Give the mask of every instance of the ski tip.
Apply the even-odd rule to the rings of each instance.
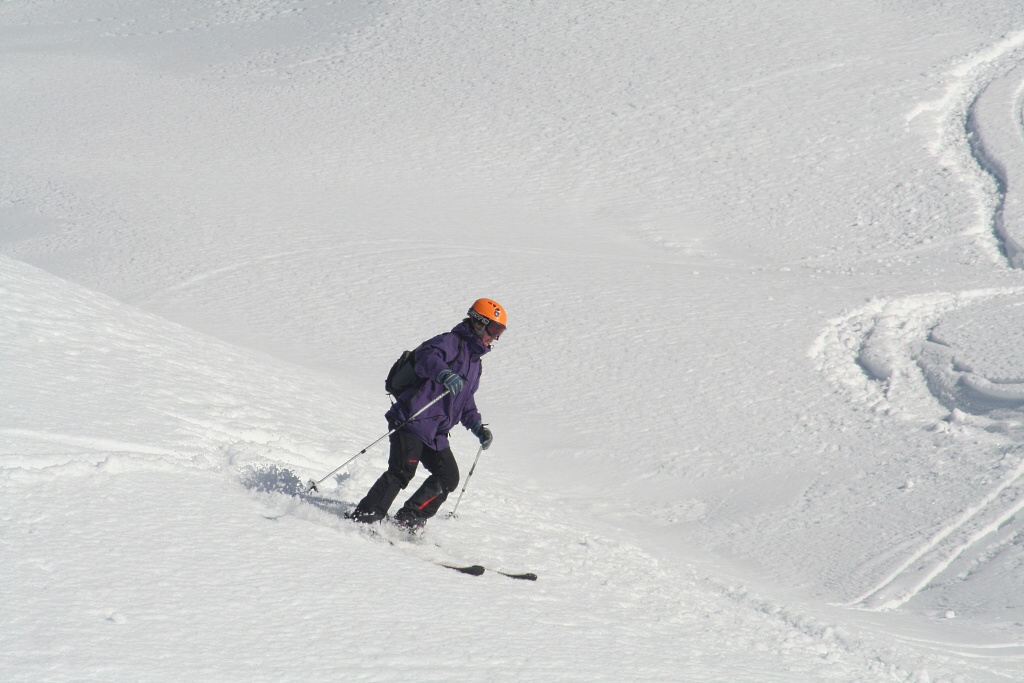
[[[479,576],[485,573],[486,569],[482,566],[478,565],[464,566],[458,566],[442,564],[440,566],[451,569],[464,574],[475,576]]]
[[[502,573],[506,576],[510,578],[515,579],[533,581],[539,580],[537,574],[530,572],[526,573],[517,574],[509,573]]]

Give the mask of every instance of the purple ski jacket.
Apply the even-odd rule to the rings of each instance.
[[[400,424],[446,390],[446,386],[435,380],[443,370],[449,369],[465,378],[465,385],[457,396],[447,395],[406,425],[404,429],[418,438],[434,451],[449,448],[448,433],[458,422],[470,430],[482,421],[473,396],[478,388],[482,369],[481,357],[490,350],[474,333],[468,320],[454,326],[451,332],[437,335],[417,347],[414,368],[421,380],[399,395],[396,402],[385,415],[390,424]]]

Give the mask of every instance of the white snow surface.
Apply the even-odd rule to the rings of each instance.
[[[1024,679],[1024,194],[1024,4],[993,0],[586,1],[204,0],[5,0],[0,12],[0,681],[347,681],[1002,682]],[[321,478],[385,432],[383,376],[398,353],[458,323],[471,301],[486,295],[506,305],[511,326],[488,357],[477,401],[496,438],[475,469],[454,519],[453,496],[417,542],[386,543],[341,518],[385,468],[386,441],[327,479],[320,505],[294,495],[300,481]],[[538,582],[456,574],[435,562],[539,574]],[[465,481],[478,444],[460,428],[451,436]]]

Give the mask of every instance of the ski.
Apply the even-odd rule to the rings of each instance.
[[[367,534],[377,540],[383,541],[394,547],[399,547],[407,543],[416,544],[421,542],[420,536],[406,529],[386,522],[370,525],[360,525]],[[493,572],[511,579],[533,581],[538,581],[538,575],[532,572],[516,573],[506,572],[494,569],[490,569],[483,565],[476,564],[463,566],[450,564],[441,561],[429,560],[432,564],[457,571],[464,574],[474,576],[480,576],[489,571]],[[397,537],[387,532],[401,530]]]
[[[452,565],[441,563],[433,563],[438,566],[454,570],[461,573],[473,576],[480,576],[484,574],[486,570],[483,566],[479,565],[461,566]]]
[[[534,581],[538,581],[538,575],[532,572],[520,573],[508,573],[496,570],[492,570],[499,574],[512,579]]]
[[[409,543],[416,545],[422,541],[416,533],[387,521],[376,524],[355,524],[363,534],[396,547]],[[291,495],[318,509],[348,520],[354,507],[349,503],[321,494],[308,491],[285,491]],[[511,579],[531,581],[538,581],[538,575],[531,572],[515,573],[492,569],[480,564],[464,565],[449,564],[441,561],[427,560],[437,566],[453,570],[466,575],[481,576],[489,571]]]

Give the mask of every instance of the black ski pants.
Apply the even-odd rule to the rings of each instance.
[[[381,475],[356,508],[363,512],[372,512],[383,518],[388,512],[399,492],[407,487],[415,475],[418,466],[421,461],[430,475],[404,505],[399,514],[407,519],[426,520],[435,515],[450,493],[457,488],[460,478],[457,462],[450,448],[438,451],[431,449],[416,437],[402,429],[390,435],[390,452],[387,470]]]

